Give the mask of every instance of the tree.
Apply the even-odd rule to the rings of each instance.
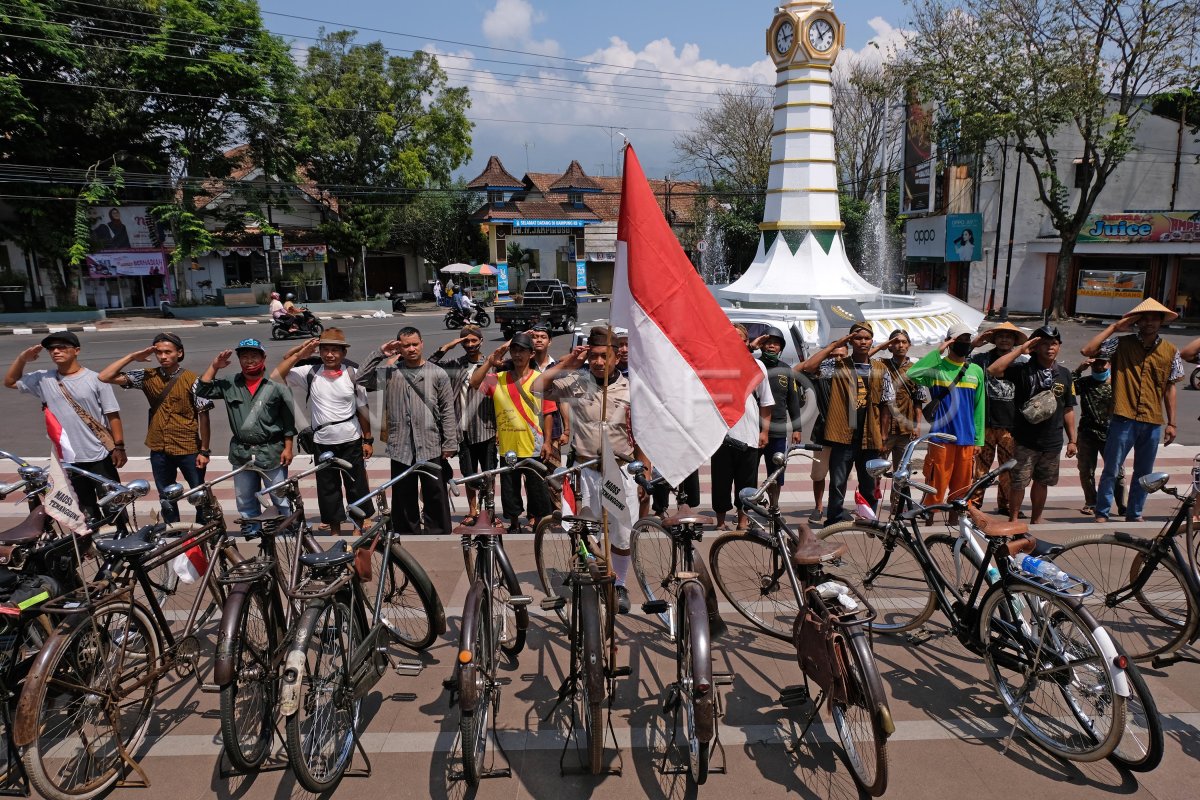
[[[532,249],[522,247],[519,243],[514,241],[507,244],[506,257],[507,267],[511,270],[515,270],[515,281],[511,284],[514,288],[511,292],[519,303],[523,294],[524,280],[523,280],[526,268],[530,268],[534,265],[535,253]]]
[[[479,194],[465,190],[465,181],[459,180],[444,189],[430,189],[417,195],[415,199],[399,211],[393,231],[393,244],[412,249],[417,256],[440,266],[457,262],[486,262],[488,258],[488,243],[478,224],[470,219],[471,212],[481,204],[482,200]]]
[[[863,202],[879,191],[880,174],[883,169],[899,164],[903,127],[903,105],[899,100],[901,85],[897,75],[888,64],[871,62],[862,57],[852,60],[839,60],[833,72],[834,126],[837,145],[837,164],[841,193]]]
[[[1136,129],[1152,95],[1195,82],[1195,72],[1189,76],[1188,55],[1193,48],[1198,8],[1194,0],[983,0],[910,0],[915,12],[905,60],[907,78],[927,96],[937,100],[945,127],[952,126],[967,149],[1006,140],[1033,172],[1039,199],[1061,239],[1054,281],[1052,313],[1056,319],[1065,316],[1068,278],[1077,238],[1110,176],[1134,148]]]
[[[345,30],[321,35],[319,42],[309,49],[299,88],[301,133],[296,150],[312,181],[338,199],[338,219],[325,225],[325,232],[335,250],[356,255],[363,250],[387,247],[396,223],[397,211],[413,198],[407,190],[448,183],[453,172],[471,157],[470,133],[473,125],[464,115],[470,104],[466,87],[449,88],[447,77],[434,56],[418,51],[409,57],[389,56],[381,41],[356,46],[354,32]]]

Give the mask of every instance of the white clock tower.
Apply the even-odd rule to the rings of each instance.
[[[881,291],[859,276],[845,254],[839,208],[833,119],[832,68],[845,39],[845,29],[826,0],[798,0],[781,5],[766,32],[767,50],[777,67],[769,180],[759,246],[754,261],[740,279],[720,291],[723,296],[744,306],[804,304],[817,297],[850,299],[862,302],[877,300]]]

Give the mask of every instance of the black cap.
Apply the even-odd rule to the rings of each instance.
[[[1061,343],[1062,337],[1057,327],[1053,325],[1044,325],[1033,332],[1030,337],[1031,339],[1044,338],[1054,339]]]
[[[518,347],[532,351],[533,349],[533,343],[531,338],[528,333],[521,332],[515,334],[510,341],[510,347]]]
[[[62,331],[49,334],[41,340],[42,347],[49,348],[52,343],[61,343],[69,345],[76,348],[81,348],[81,343],[75,333],[68,331]]]
[[[545,323],[540,322],[533,325],[529,330],[529,332],[539,332],[550,333],[550,327]]]
[[[762,334],[760,335],[779,339],[781,344],[786,345],[787,340],[782,331],[774,326],[766,326]]]

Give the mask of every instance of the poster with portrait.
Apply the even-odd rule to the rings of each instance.
[[[949,262],[969,262],[982,260],[982,251],[981,242],[983,223],[982,214],[952,214],[947,216],[945,238],[946,245],[945,260]]]
[[[903,177],[901,188],[901,214],[927,213],[931,210],[933,197],[933,138],[934,104],[929,102],[921,102],[915,90],[910,87],[906,95]]]
[[[88,209],[91,249],[95,252],[170,248],[175,245],[167,226],[153,219],[147,206],[99,206]]]

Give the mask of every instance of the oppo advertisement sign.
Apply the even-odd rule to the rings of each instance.
[[[905,221],[905,237],[906,247],[905,254],[907,258],[915,258],[944,260],[946,253],[946,215],[910,219]]]

